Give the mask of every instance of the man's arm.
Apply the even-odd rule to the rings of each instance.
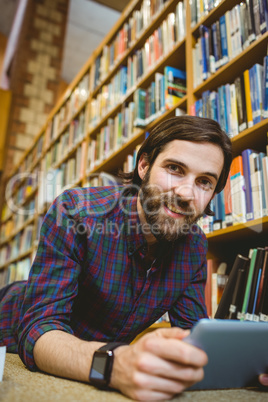
[[[184,337],[188,335],[188,331],[184,331],[177,328],[160,329],[146,335],[133,344],[119,347],[114,352],[115,356],[110,386],[119,390],[126,395],[137,400],[158,400],[169,399],[203,378],[203,367],[207,362],[206,354],[202,351],[181,341]],[[43,371],[59,376],[81,381],[88,382],[92,358],[94,353],[104,343],[83,341],[63,331],[50,331],[42,335],[37,341],[34,348],[34,357],[36,365]]]

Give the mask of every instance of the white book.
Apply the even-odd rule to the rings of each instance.
[[[244,177],[240,174],[236,174],[235,176],[231,176],[231,195],[232,199],[233,215],[233,224],[246,222],[246,215],[245,194],[245,190],[244,192],[245,184]]]
[[[3,377],[4,368],[6,352],[6,346],[2,346],[1,348],[0,346],[0,381],[2,381]]]
[[[258,219],[258,218],[262,217],[262,212],[263,208],[262,201],[262,194],[261,177],[261,173],[258,161],[258,154],[254,152],[254,153],[251,154],[249,158],[250,162],[250,171],[251,177],[252,193],[253,207],[253,211],[254,219]]]
[[[264,180],[264,188],[263,190],[265,195],[266,207],[266,213],[267,215],[268,203],[268,156],[265,156],[262,160],[262,165]]]

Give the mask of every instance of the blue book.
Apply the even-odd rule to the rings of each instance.
[[[260,30],[261,34],[264,34],[267,30],[267,24],[265,12],[265,2],[267,5],[267,1],[265,0],[259,0],[259,8],[260,26]]]
[[[202,116],[208,118],[210,118],[210,112],[211,110],[209,100],[210,91],[209,90],[202,92],[202,97],[203,109]]]
[[[255,64],[254,64],[252,68],[253,69],[254,89],[254,93],[255,109],[255,123],[254,120],[254,115],[253,118],[253,123],[256,124],[261,121],[262,109],[262,99],[263,97],[262,92],[262,88],[263,66],[257,63]]]
[[[221,44],[222,58],[222,62],[221,64],[223,65],[227,63],[229,59],[228,52],[227,36],[226,25],[226,21],[225,14],[221,16],[219,20],[220,26]]]
[[[202,79],[205,80],[209,77],[210,73],[209,68],[209,55],[208,42],[207,38],[209,34],[208,31],[209,31],[208,28],[201,24],[199,28],[200,37],[201,41],[201,45],[202,63]]]
[[[227,126],[226,119],[226,112],[225,95],[225,89],[223,85],[218,88],[219,99],[220,115],[220,124],[223,130],[227,132],[226,127]]]
[[[250,170],[250,162],[249,157],[254,151],[250,149],[246,149],[242,151],[243,172],[244,173],[245,187],[246,208],[246,217],[247,221],[255,219],[254,218],[253,206],[252,191],[251,179]]]
[[[226,134],[227,132],[230,137],[232,135],[231,118],[231,99],[230,88],[230,84],[226,84],[225,87],[225,102],[226,108],[225,106],[226,114]]]
[[[214,207],[213,211],[215,215],[214,214],[213,225],[213,230],[218,230],[222,228],[223,227],[223,223],[225,219],[225,212],[224,197],[224,193],[223,191],[221,192],[216,194],[214,198]]]
[[[211,119],[212,119],[218,122],[218,109],[217,111],[218,103],[218,93],[216,91],[212,91],[211,93],[210,91],[210,99],[211,115]]]
[[[254,76],[254,71],[252,66],[249,70],[250,89],[250,95],[252,110],[253,121],[253,125],[257,123],[256,119],[257,114],[256,105],[256,88]]]
[[[262,111],[262,117],[264,118],[268,118],[268,57],[267,54],[264,58],[263,67],[263,79],[262,86],[263,90]]]
[[[203,103],[202,99],[198,99],[195,103],[195,115],[201,117],[203,117]]]
[[[266,0],[262,0],[264,4],[265,22],[266,20],[266,29],[268,32],[268,1]]]
[[[215,66],[216,70],[219,68],[220,64],[220,57],[218,44],[217,37],[217,28],[216,23],[213,23],[211,26],[211,30],[213,46],[213,51],[215,62]]]

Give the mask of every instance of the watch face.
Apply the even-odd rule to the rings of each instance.
[[[107,361],[107,354],[102,355],[94,356],[94,359],[93,364],[91,369],[91,373],[90,377],[93,379],[99,380],[103,380],[105,376]]]

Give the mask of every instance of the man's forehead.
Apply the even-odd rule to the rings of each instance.
[[[164,145],[159,154],[159,155],[169,153],[176,153],[180,152],[181,154],[189,152],[191,153],[194,150],[198,151],[203,148],[207,148],[216,149],[220,150],[223,155],[223,152],[221,148],[218,144],[216,144],[209,142],[200,142],[185,140],[175,139],[171,141],[170,141]]]

